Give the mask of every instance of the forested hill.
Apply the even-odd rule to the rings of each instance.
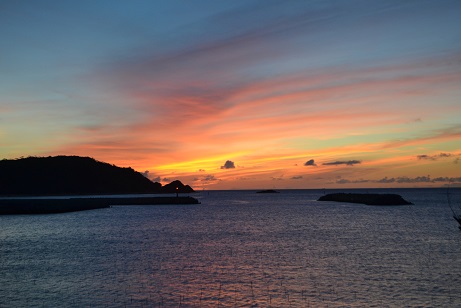
[[[164,186],[153,182],[131,168],[122,168],[87,157],[71,156],[57,156],[53,157],[30,157],[11,160],[0,160],[0,195],[40,195],[91,194],[116,194],[139,193],[153,193],[174,192],[178,186],[178,192],[193,192],[192,188],[177,181]]]

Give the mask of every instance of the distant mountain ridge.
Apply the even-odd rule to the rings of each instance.
[[[49,157],[30,157],[11,160],[4,159],[0,161],[0,195],[53,195],[116,194],[151,193],[189,193],[195,191],[188,185],[184,185],[178,180],[164,186],[157,182],[153,182],[138,172],[129,167],[125,168],[98,161],[90,157],[70,156],[51,156]]]

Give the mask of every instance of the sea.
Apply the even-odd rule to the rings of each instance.
[[[274,194],[260,194],[253,190],[229,191],[203,191],[190,195],[200,199],[201,205],[115,206],[110,208],[60,214],[0,216],[0,307],[316,307],[461,307],[461,232],[449,206],[449,199],[455,213],[461,214],[461,188],[445,189],[374,189],[352,190],[282,190]],[[357,204],[315,201],[324,194],[332,192],[396,193],[414,204],[403,206],[372,206]]]

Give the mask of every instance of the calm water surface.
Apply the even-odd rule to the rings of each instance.
[[[114,208],[62,214],[26,216],[0,216],[0,307],[461,307],[461,233],[452,217],[447,202],[446,190],[428,189],[384,191],[400,194],[415,206],[382,207],[314,201],[324,192],[315,190],[283,191],[279,194],[257,194],[253,191],[212,191],[195,194],[202,201],[201,205],[135,206],[118,206]],[[461,204],[461,190],[451,189],[452,200]]]

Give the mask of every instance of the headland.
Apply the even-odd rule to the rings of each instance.
[[[11,160],[0,160],[0,215],[13,214],[42,214],[70,212],[110,207],[116,205],[147,205],[170,204],[199,204],[198,200],[188,196],[179,196],[178,193],[194,193],[193,189],[177,180],[165,185],[152,181],[142,174],[129,167],[124,168],[98,161],[90,157],[68,156],[30,157]],[[143,197],[113,197],[109,195],[129,195],[132,194],[175,194],[175,196]]]

